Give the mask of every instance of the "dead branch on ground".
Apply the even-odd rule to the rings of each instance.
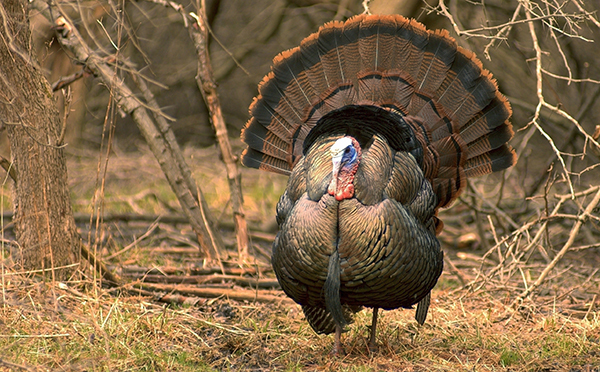
[[[232,300],[243,301],[269,303],[281,303],[294,304],[293,300],[282,295],[266,294],[262,293],[263,291],[242,290],[219,288],[200,288],[193,286],[161,284],[152,284],[142,283],[132,285],[133,290],[137,288],[151,292],[163,292],[171,294],[173,293],[182,294],[186,296],[192,296],[206,298],[219,298],[224,297]]]
[[[190,266],[186,267],[164,266],[157,266],[150,268],[137,265],[124,265],[118,268],[122,276],[135,275],[209,275],[221,273],[223,269],[219,266],[207,267]],[[224,271],[224,275],[234,275],[238,276],[247,275],[257,275],[259,271],[254,267],[248,266],[243,268],[239,267],[233,267],[225,266]],[[117,268],[113,266],[109,266],[109,269],[117,270]],[[262,272],[270,270],[270,268],[262,268]]]
[[[280,285],[276,279],[264,279],[232,275],[213,274],[207,275],[169,275],[141,274],[137,274],[129,275],[128,278],[146,283],[179,284],[190,284],[201,285],[204,289],[209,284],[215,285],[212,288],[228,288],[234,285],[242,287],[265,289],[279,289]]]

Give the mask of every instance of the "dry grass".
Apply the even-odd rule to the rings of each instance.
[[[599,291],[597,248],[572,251],[564,258],[532,298],[527,298],[515,311],[509,306],[524,287],[523,280],[530,284],[548,264],[536,249],[518,265],[510,266],[511,255],[507,246],[494,247],[491,225],[483,220],[484,239],[461,246],[456,239],[478,229],[472,210],[460,203],[443,215],[447,230],[442,237],[447,256],[455,266],[456,272],[448,266],[433,294],[433,301],[427,323],[420,328],[414,320],[414,310],[384,311],[378,331],[378,352],[370,353],[366,347],[371,311],[362,311],[343,338],[347,353],[346,357],[331,357],[332,336],[317,336],[305,321],[299,307],[284,301],[272,304],[233,301],[221,298],[198,301],[196,305],[166,305],[139,293],[129,284],[119,288],[104,288],[90,269],[83,266],[71,282],[53,283],[33,274],[20,272],[12,263],[9,249],[4,249],[0,315],[0,370],[57,371],[358,371],[600,371],[600,319],[595,302]],[[103,223],[99,234],[87,222],[81,225],[83,238],[96,246],[100,257],[115,256],[105,262],[115,269],[135,264],[150,267],[187,267],[200,261],[196,250],[174,253],[156,253],[159,247],[193,247],[195,243],[188,226],[162,223],[149,235],[121,253],[115,254],[147,231],[152,223]],[[154,214],[173,214],[177,204],[153,159],[142,150],[142,155],[122,154],[114,155],[106,175],[105,213],[128,212]],[[245,169],[245,203],[251,225],[260,230],[268,229],[276,201],[285,186],[285,179]],[[187,149],[186,155],[214,212],[224,222],[229,220],[224,171],[216,161],[216,151]],[[70,158],[69,168],[72,189],[78,212],[92,212],[90,200],[94,192],[97,155],[80,154]],[[270,243],[257,241],[257,266],[262,276],[272,277],[265,254]],[[554,241],[563,241],[570,229],[554,225],[548,230]],[[498,239],[511,230],[495,215],[493,221]],[[224,229],[225,243],[233,249],[234,239],[229,229]],[[476,193],[472,191],[464,196],[477,206]],[[476,190],[486,191],[486,184],[475,184]],[[507,263],[497,268],[503,256]]]
[[[472,370],[481,371],[596,371],[600,362],[600,318],[595,313],[583,320],[554,312],[517,315],[507,318],[504,313],[505,305],[488,294],[462,297],[443,289],[434,291],[435,301],[428,321],[424,327],[417,327],[411,310],[384,312],[378,335],[379,351],[371,355],[367,350],[369,312],[362,312],[344,338],[347,356],[333,359],[328,354],[333,339],[316,335],[307,325],[298,306],[232,302],[224,298],[210,301],[199,307],[177,307],[160,305],[133,294],[98,288],[91,283],[75,282],[60,284],[45,283],[17,275],[8,278],[3,292],[4,300],[0,315],[2,332],[0,342],[3,357],[0,366],[12,370],[7,362],[20,365],[23,370],[42,371],[127,371],[131,370],[164,371],[278,370],[287,371],[339,370],[344,371],[419,371],[423,370],[450,371]]]

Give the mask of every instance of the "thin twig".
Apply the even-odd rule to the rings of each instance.
[[[134,247],[140,242],[144,239],[151,235],[156,229],[159,225],[159,223],[160,217],[158,217],[150,226],[146,232],[144,234],[137,238],[131,243],[122,249],[106,257],[105,256],[105,260],[109,260],[117,256],[118,256]]]
[[[58,78],[60,79],[53,83],[51,87],[53,91],[57,91],[61,89],[65,88],[71,84],[85,76],[85,74],[84,69],[82,69],[69,76]]]
[[[581,227],[591,214],[596,207],[600,202],[600,187],[598,187],[596,194],[581,215],[579,219],[572,228],[567,241],[562,248],[557,254],[549,265],[548,264],[536,281],[531,285],[516,298],[511,305],[511,309],[517,306],[536,289],[542,284],[550,272],[567,252],[575,240]]]
[[[545,99],[543,93],[542,60],[542,51],[540,47],[537,35],[531,14],[531,8],[532,6],[529,0],[525,0],[525,15],[528,22],[529,30],[536,56],[535,60],[536,68],[535,67],[537,82],[536,92],[538,99],[538,104],[537,104],[533,119],[530,121],[546,139],[555,153],[557,158],[562,165],[565,178],[570,190],[571,194],[575,194],[568,170],[561,152],[556,146],[551,136],[546,133],[539,123],[540,112],[542,107],[553,108],[554,107],[545,103]]]

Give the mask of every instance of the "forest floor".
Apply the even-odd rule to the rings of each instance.
[[[598,246],[571,250],[533,294],[517,306],[511,306],[523,289],[538,277],[556,251],[550,245],[531,253],[522,265],[510,266],[487,240],[502,239],[486,229],[484,239],[478,238],[476,221],[470,224],[472,210],[461,201],[441,215],[447,228],[440,238],[448,261],[434,293],[426,325],[419,326],[414,319],[414,310],[383,311],[378,328],[376,353],[367,349],[371,309],[362,310],[342,338],[347,355],[336,357],[329,355],[334,337],[316,335],[305,320],[299,306],[290,301],[277,286],[268,258],[275,231],[275,204],[285,188],[286,178],[251,170],[243,170],[245,207],[254,242],[250,258],[243,263],[237,260],[225,172],[215,149],[186,149],[185,154],[220,226],[229,254],[217,270],[203,263],[192,230],[179,213],[177,202],[151,154],[142,146],[137,154],[113,152],[104,170],[104,158],[97,153],[71,152],[68,165],[73,204],[84,243],[123,281],[115,288],[99,278],[98,273],[84,264],[70,281],[60,282],[18,269],[12,260],[19,250],[11,241],[12,227],[7,217],[2,220],[2,264],[0,320],[0,371],[574,371],[600,371],[600,283]],[[9,185],[3,185],[1,199],[3,216],[11,215]],[[96,196],[101,205],[103,219],[97,220],[92,201]],[[565,233],[552,235],[563,245]],[[599,235],[592,227],[590,238]]]

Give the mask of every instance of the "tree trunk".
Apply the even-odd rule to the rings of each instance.
[[[52,278],[58,280],[65,278],[72,272],[72,266],[65,268],[77,258],[81,242],[75,226],[67,181],[67,171],[61,136],[62,122],[51,89],[31,51],[29,21],[26,0],[0,0],[0,15],[4,21],[0,25],[0,123],[7,131],[11,152],[12,165],[17,172],[14,187],[15,231],[20,250],[23,270],[43,270],[52,274]]]

